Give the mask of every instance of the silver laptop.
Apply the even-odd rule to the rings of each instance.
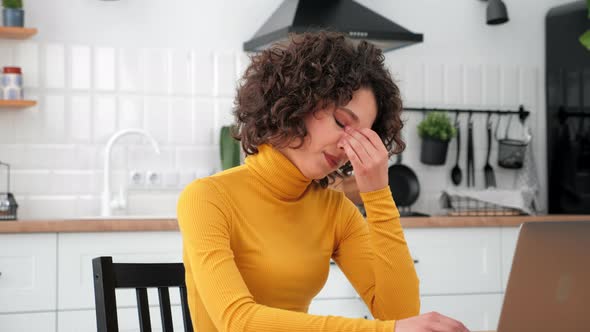
[[[590,221],[586,222],[538,222],[524,223],[521,227],[500,317],[497,332],[586,332],[590,331]]]

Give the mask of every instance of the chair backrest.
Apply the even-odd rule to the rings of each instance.
[[[152,332],[151,326],[147,288],[158,288],[160,313],[163,332],[173,332],[173,327],[169,291],[169,287],[179,287],[184,328],[184,332],[192,332],[193,330],[188,306],[185,282],[185,271],[182,263],[113,263],[112,257],[97,257],[92,260],[93,266],[97,327],[98,332],[119,332],[115,288],[135,288],[140,327],[141,332]]]

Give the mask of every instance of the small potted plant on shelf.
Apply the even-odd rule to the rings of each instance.
[[[24,27],[24,13],[22,0],[2,0],[3,10],[3,26],[20,27]]]
[[[456,130],[452,124],[448,116],[443,112],[429,112],[423,121],[418,126],[418,132],[420,137],[422,138],[420,159],[422,163],[430,165],[442,165],[445,163],[449,142],[456,134]]]

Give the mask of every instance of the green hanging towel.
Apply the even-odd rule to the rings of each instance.
[[[240,165],[240,146],[239,142],[232,137],[231,132],[231,126],[222,126],[220,133],[220,148],[221,166],[223,170],[224,170]]]

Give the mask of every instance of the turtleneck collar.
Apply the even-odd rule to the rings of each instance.
[[[285,156],[280,152],[268,144],[264,144],[257,147],[259,151],[257,154],[248,156],[245,160],[247,166],[257,177],[262,182],[276,195],[281,199],[288,200],[293,200],[301,197],[312,181],[303,175],[297,167]]]

